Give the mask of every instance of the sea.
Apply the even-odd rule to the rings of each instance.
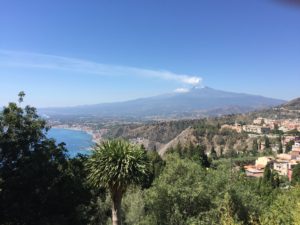
[[[89,134],[83,131],[67,129],[57,128],[51,128],[48,132],[47,136],[50,138],[54,138],[56,141],[56,143],[64,142],[66,145],[65,147],[67,148],[69,156],[71,157],[75,157],[78,153],[87,155],[90,154],[91,148],[93,147],[94,143],[92,139],[92,135]]]

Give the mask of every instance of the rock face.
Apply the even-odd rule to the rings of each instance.
[[[162,156],[166,153],[168,149],[173,148],[175,148],[179,143],[183,146],[188,146],[190,143],[195,144],[197,143],[197,139],[194,134],[194,129],[190,127],[181,132],[178,136],[166,144],[161,147],[158,151],[158,153]]]
[[[103,104],[63,108],[53,108],[39,109],[40,113],[50,116],[57,115],[67,115],[109,117],[152,118],[192,118],[207,116],[216,116],[235,113],[242,113],[264,108],[269,107],[276,106],[284,103],[284,101],[260,96],[245,94],[222,91],[207,87],[203,88],[192,88],[188,93],[171,93],[148,98],[139,99],[123,102]]]

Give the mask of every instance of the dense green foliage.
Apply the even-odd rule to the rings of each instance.
[[[168,150],[168,154],[173,153],[177,153],[182,159],[186,158],[191,159],[196,162],[197,162],[202,166],[206,168],[210,167],[210,161],[206,153],[206,149],[204,145],[196,145],[196,146],[191,143],[190,144],[188,147],[182,147],[179,142],[178,144],[175,148],[171,148]]]
[[[283,152],[283,151],[282,136],[280,135],[277,141],[278,141],[278,149],[277,153],[280,154],[284,153]]]
[[[299,216],[298,211],[300,208],[298,202],[300,198],[299,193],[299,188],[293,188],[290,190],[281,189],[270,181],[277,180],[272,177],[272,173],[267,172],[262,181],[245,177],[240,171],[236,170],[236,165],[230,160],[218,160],[216,165],[213,165],[214,169],[205,169],[196,162],[189,159],[183,159],[177,154],[172,153],[166,157],[166,166],[162,173],[148,190],[143,190],[138,189],[126,195],[125,199],[136,199],[132,202],[127,202],[126,208],[124,208],[125,217],[130,216],[127,220],[127,224],[218,224],[259,224],[263,225],[268,224],[297,224]],[[138,207],[136,207],[137,204],[141,206],[135,215],[132,211]],[[281,210],[281,205],[288,207]],[[134,222],[130,222],[134,216]]]
[[[147,166],[146,153],[142,150],[137,147],[132,145],[128,142],[121,140],[113,140],[111,141],[106,141],[97,146],[92,150],[92,154],[86,164],[86,166],[89,172],[88,178],[90,183],[98,188],[102,187],[110,189],[120,189],[121,192],[126,191],[126,188],[131,184],[136,184],[141,183],[145,178],[147,174]]]
[[[225,160],[208,169],[203,167],[197,162],[190,159],[181,159],[179,155],[174,153],[167,156],[166,161],[166,166],[162,173],[154,182],[152,186],[147,190],[140,191],[138,200],[140,205],[145,208],[139,211],[140,215],[135,215],[135,222],[126,224],[226,224],[230,224],[229,221],[233,224],[252,224],[259,223],[259,217],[273,200],[278,189],[270,189],[268,194],[263,193],[260,189],[258,180],[248,179],[239,171],[235,169],[235,165],[231,164],[230,160]],[[132,215],[132,210],[137,202],[132,202],[133,206],[128,203],[125,211],[125,215]],[[136,192],[130,193],[125,197],[130,199],[130,195],[136,195]]]
[[[210,199],[205,189],[204,183],[202,181],[205,171],[200,165],[187,159],[181,159],[175,155],[169,155],[166,160],[167,162],[166,166],[163,172],[150,189],[145,192],[146,196],[145,203],[148,215],[146,220],[152,221],[152,224],[182,224],[186,221],[195,218],[199,215],[199,212],[206,212],[210,206]]]
[[[163,170],[165,166],[165,162],[156,151],[147,151],[147,157],[149,161],[148,167],[148,175],[144,181],[142,185],[142,188],[149,188],[152,184],[155,179],[156,178],[160,175]]]
[[[300,206],[299,202],[300,196],[300,187],[298,186],[291,188],[290,190],[286,190],[278,194],[274,200],[269,207],[265,209],[263,214],[261,216],[260,220],[262,225],[272,225],[276,224],[281,225],[281,224],[288,225],[299,225],[300,223],[300,216],[299,218]]]
[[[292,173],[292,183],[295,184],[300,184],[300,164],[298,164],[293,168]]]
[[[35,109],[28,106],[23,109],[14,103],[10,103],[3,111],[0,116],[0,207],[0,224],[86,224],[88,219],[79,212],[88,204],[92,197],[89,190],[82,178],[83,172],[81,162],[76,160],[69,160],[66,154],[66,150],[63,144],[56,145],[55,141],[46,137],[47,127],[45,121],[38,117]],[[24,93],[20,93],[19,104],[23,101]]]

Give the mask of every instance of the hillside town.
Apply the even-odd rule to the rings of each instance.
[[[264,156],[260,157],[255,161],[255,165],[248,165],[244,166],[245,172],[246,170],[246,175],[250,177],[263,177],[265,167],[271,164],[271,168],[279,174],[279,175],[288,177],[289,181],[291,181],[292,175],[293,167],[299,163],[300,163],[300,139],[299,137],[295,137],[295,143],[292,147],[292,149],[290,152],[286,153],[277,154],[274,158],[274,156]]]
[[[256,134],[269,134],[272,130],[274,131],[275,130],[280,131],[284,133],[295,130],[300,131],[300,120],[298,119],[277,119],[279,120],[259,117],[259,118],[254,119],[252,124],[243,125],[239,123],[235,123],[234,125],[230,125],[226,124],[221,127],[224,128],[228,128],[234,130],[239,133],[244,132]]]
[[[262,135],[262,134],[267,135],[271,133],[275,134],[273,130],[282,131],[272,136],[280,138],[281,151],[278,151],[279,149],[277,145],[272,146],[271,149],[274,154],[271,156],[266,156],[258,157],[254,165],[248,165],[244,166],[245,171],[247,176],[252,177],[263,177],[265,167],[269,165],[273,171],[276,171],[279,175],[288,177],[291,182],[293,167],[299,163],[300,163],[300,137],[297,135],[300,130],[300,123],[299,119],[291,120],[292,119],[284,120],[278,120],[262,118],[261,117],[253,120],[253,124],[243,126],[238,124],[232,126],[228,125],[223,126],[236,130],[238,132],[246,132],[251,134]],[[264,151],[264,146],[258,150]],[[288,145],[292,145],[290,149],[288,149]]]

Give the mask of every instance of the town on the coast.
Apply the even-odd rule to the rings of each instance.
[[[300,127],[300,119],[271,119],[259,117],[259,118],[254,119],[252,124],[244,125],[237,123],[233,125],[223,125],[223,128],[227,128],[232,129],[239,133],[244,132],[248,133],[249,136],[255,138],[260,138],[259,141],[255,140],[253,146],[259,153],[263,153],[269,150],[270,155],[265,155],[257,158],[254,165],[248,165],[244,166],[245,171],[247,176],[252,177],[263,177],[265,166],[270,166],[272,170],[278,173],[279,175],[288,177],[291,181],[294,166],[300,163],[300,139],[299,135]],[[272,144],[270,141],[271,139],[275,140]]]

